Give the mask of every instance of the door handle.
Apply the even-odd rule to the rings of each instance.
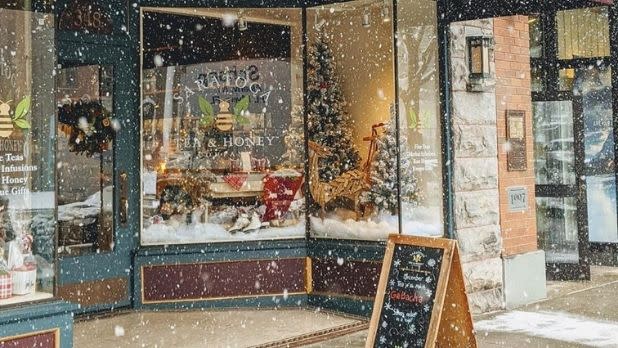
[[[128,208],[129,204],[128,199],[128,175],[124,170],[120,175],[119,179],[120,191],[120,206],[119,213],[120,223],[122,227],[126,227],[128,220]]]

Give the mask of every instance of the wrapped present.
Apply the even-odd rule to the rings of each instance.
[[[35,264],[24,264],[23,266],[15,269],[11,271],[12,278],[13,282],[13,286],[12,293],[15,295],[25,295],[30,294],[35,292],[36,286],[37,269]]]
[[[10,272],[0,270],[0,299],[4,299],[9,298],[12,296],[13,292],[13,284],[12,277]]]
[[[303,177],[302,174],[294,170],[290,170],[288,169],[269,174],[264,179],[264,188],[263,199],[266,206],[266,210],[262,218],[262,221],[270,221],[275,219],[279,219],[286,214],[297,192],[301,186],[303,181]]]

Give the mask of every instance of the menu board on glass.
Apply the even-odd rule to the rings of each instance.
[[[391,235],[388,241],[372,315],[366,347],[432,347],[436,346],[455,347],[476,347],[476,339],[474,335],[456,241],[438,238]]]

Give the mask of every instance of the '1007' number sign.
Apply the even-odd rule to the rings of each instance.
[[[388,242],[371,321],[366,347],[379,347],[402,348],[444,346],[455,347],[476,347],[476,341],[472,329],[472,324],[465,292],[456,242],[447,239],[391,235]]]

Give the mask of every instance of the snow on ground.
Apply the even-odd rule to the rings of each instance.
[[[477,332],[487,331],[500,332],[522,333],[527,335],[562,341],[572,343],[600,347],[614,347],[618,346],[618,323],[595,320],[589,318],[576,316],[560,312],[535,312],[513,311],[498,316],[492,319],[480,321],[475,323],[475,328]]]
[[[241,231],[234,233],[230,233],[219,224],[205,223],[190,224],[188,225],[182,224],[175,226],[171,226],[164,224],[153,224],[144,229],[141,234],[142,244],[160,244],[193,243],[202,243],[226,241],[257,240],[291,238],[303,238],[305,235],[305,220],[303,219],[295,225],[286,227],[273,227],[256,230],[246,233]]]
[[[387,239],[389,234],[394,233],[398,233],[398,215],[381,214],[375,217],[365,220],[359,220],[349,219],[343,220],[331,215],[323,219],[322,218],[310,216],[312,236],[319,238],[354,239],[367,240],[382,240]],[[442,226],[438,223],[428,223],[421,220],[416,220],[421,216],[404,216],[402,223],[402,233],[406,235],[429,236],[442,236]]]

